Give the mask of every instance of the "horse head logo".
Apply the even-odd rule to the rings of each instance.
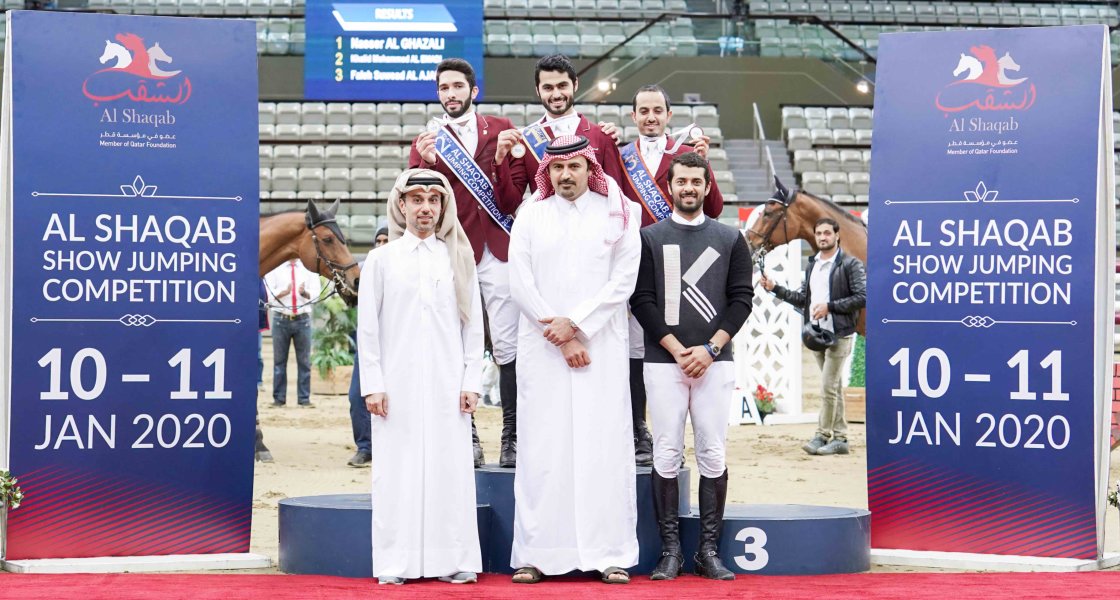
[[[143,38],[134,33],[116,33],[112,41],[107,38],[99,60],[100,64],[108,66],[93,73],[83,84],[83,93],[96,103],[105,102],[125,98],[138,102],[150,102],[180,104],[188,100],[192,90],[190,79],[183,76],[178,82],[177,89],[173,89],[175,81],[166,81],[180,74],[182,70],[163,70],[159,63],[172,64],[173,57],[157,43],[148,46]]]
[[[161,77],[171,77],[181,72],[181,70],[167,71],[162,70],[156,65],[157,61],[170,64],[174,61],[157,43],[146,50],[149,56],[149,70],[154,76]]]
[[[172,63],[173,59],[157,42],[150,47],[146,47],[143,39],[133,33],[125,33],[114,36],[118,43],[105,39],[105,48],[99,60],[102,65],[112,60],[117,61],[107,69],[129,72],[143,77],[164,78],[171,77],[181,72],[180,70],[170,71],[163,71],[156,62]]]
[[[1032,106],[1036,98],[1036,89],[1033,83],[1028,83],[1028,77],[1011,78],[1008,73],[1018,73],[1022,68],[1007,50],[998,59],[995,48],[985,45],[970,46],[968,54],[961,52],[952,73],[954,80],[938,93],[935,105],[946,114],[972,108],[983,110],[1026,110]],[[1024,87],[1015,88],[1025,83]]]
[[[959,79],[954,83],[963,83],[967,82],[998,87],[1010,87],[1024,82],[1027,78],[1010,79],[1007,75],[1008,71],[1018,72],[1021,68],[1008,51],[1002,56],[997,59],[995,50],[989,46],[982,45],[970,47],[970,56],[960,52],[960,57],[956,67],[951,74],[955,77],[959,77],[964,74],[963,78]]]

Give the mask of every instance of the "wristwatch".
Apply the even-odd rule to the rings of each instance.
[[[711,342],[707,342],[704,346],[708,351],[711,355],[714,358],[719,356],[722,350],[720,346],[715,344]]]

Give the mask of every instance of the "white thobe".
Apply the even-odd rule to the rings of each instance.
[[[618,238],[621,226],[618,201],[590,191],[572,203],[558,196],[523,206],[512,231],[509,258],[512,297],[522,310],[518,342],[518,454],[514,488],[516,505],[511,567],[535,566],[545,574],[562,574],[573,570],[600,571],[612,566],[626,568],[637,564],[635,469],[629,386],[627,302],[635,287],[640,257],[640,206],[628,201],[629,227],[615,244],[607,244],[608,238]],[[555,316],[570,317],[579,327],[579,337],[588,350],[591,365],[578,369],[568,368],[561,351],[542,336],[544,327],[537,319]]]
[[[402,238],[372,251],[362,268],[358,309],[358,339],[362,396],[384,391],[388,397],[388,417],[372,416],[372,505],[373,576],[406,578],[437,577],[465,571],[478,573],[482,568],[477,525],[470,415],[460,411],[460,391],[481,392],[483,329],[477,277],[472,274],[471,317],[466,326],[460,320],[448,247],[434,236],[421,240],[407,231]]]

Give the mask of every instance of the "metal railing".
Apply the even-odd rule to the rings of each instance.
[[[769,183],[774,181],[776,174],[772,154],[769,147],[766,143],[766,139],[759,109],[757,103],[752,103],[753,117],[753,137],[758,143],[759,150],[758,155],[758,162],[759,166],[766,166],[767,172],[767,182]]]

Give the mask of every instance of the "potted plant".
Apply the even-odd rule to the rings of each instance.
[[[765,421],[766,416],[775,412],[775,401],[773,393],[766,389],[763,385],[759,384],[752,393],[761,421]]]
[[[311,355],[311,363],[314,369],[313,374],[318,374],[318,384],[313,386],[318,394],[348,394],[353,365],[353,347],[350,335],[356,330],[356,308],[348,308],[339,296],[333,295],[314,305],[313,349]]]
[[[17,484],[18,480],[12,476],[10,472],[6,470],[0,470],[0,560],[6,556],[6,551],[4,544],[6,537],[6,529],[7,515],[8,511],[18,509],[24,498],[23,492]]]
[[[853,345],[849,385],[844,389],[845,417],[848,422],[864,423],[866,419],[866,366],[865,337],[857,336]]]
[[[1109,505],[1115,507],[1120,511],[1120,481],[1117,481],[1116,485],[1113,489],[1108,492],[1107,497],[1107,501]]]

